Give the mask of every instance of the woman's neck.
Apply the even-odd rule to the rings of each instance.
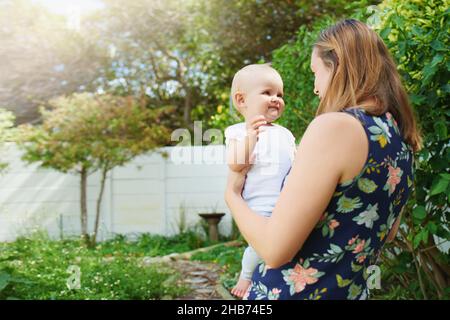
[[[349,108],[360,108],[365,110],[370,113],[377,114],[379,114],[383,112],[383,108],[380,105],[376,98],[369,98],[357,103],[357,105],[356,106],[348,107]]]

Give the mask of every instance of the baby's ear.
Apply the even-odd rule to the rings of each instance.
[[[234,100],[239,111],[240,111],[246,107],[245,104],[245,96],[243,92],[237,91],[234,95]]]

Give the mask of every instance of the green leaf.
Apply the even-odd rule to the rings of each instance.
[[[404,21],[403,18],[398,15],[395,15],[393,18],[393,19],[397,26],[401,29],[403,29],[404,25]]]
[[[423,76],[424,74],[423,84],[427,84],[432,76],[438,71],[437,65],[443,60],[443,56],[439,54],[435,56],[434,56],[431,62],[431,63],[425,65],[425,66],[423,69]]]
[[[339,288],[341,288],[346,287],[352,283],[352,280],[347,279],[343,279],[338,273],[336,276],[337,283]]]
[[[430,221],[426,226],[429,231],[431,234],[435,234],[437,231],[437,226],[434,222]]]
[[[413,26],[411,30],[413,34],[414,35],[418,37],[421,37],[423,33],[423,29],[417,26]]]
[[[429,233],[428,229],[423,229],[414,237],[413,246],[415,250],[420,244],[422,241],[425,245],[426,244],[428,243],[428,239]]]
[[[413,214],[414,218],[419,219],[417,220],[421,221],[425,218],[427,214],[425,209],[426,208],[422,206],[418,206],[413,209]]]
[[[351,263],[351,268],[353,272],[359,272],[363,267],[362,265],[354,264],[352,261]]]
[[[446,52],[448,50],[444,45],[444,44],[437,39],[436,39],[432,41],[431,46],[434,50],[438,51],[442,51]]]
[[[414,237],[413,244],[413,248],[416,249],[417,249],[417,248],[422,240],[422,236],[420,232],[419,234],[418,234]]]
[[[330,247],[333,253],[341,253],[342,251],[342,249],[338,246],[334,244],[332,244],[331,242]]]
[[[442,90],[446,93],[450,93],[450,84],[446,83],[448,84],[445,84],[442,86]]]
[[[411,102],[415,105],[420,105],[426,101],[426,97],[422,95],[411,94],[410,97]]]
[[[434,128],[440,140],[446,140],[448,137],[448,133],[446,123],[445,125],[444,121],[438,121],[434,123]]]
[[[328,232],[328,228],[326,224],[322,227],[322,236],[325,237],[327,236]]]
[[[360,190],[366,193],[371,193],[375,191],[377,187],[376,183],[375,183],[371,180],[366,178],[362,178],[358,180],[358,186]]]
[[[444,58],[441,54],[438,54],[434,56],[432,62],[431,61],[431,66],[433,67],[437,66],[440,62],[442,62]]]
[[[10,274],[5,272],[1,272],[0,275],[0,292],[6,288],[6,287],[10,282],[11,278]]]
[[[421,233],[422,233],[422,242],[426,245],[428,243],[429,231],[428,229],[423,229]]]
[[[450,181],[447,179],[441,176],[438,180],[435,180],[431,188],[430,196],[432,196],[445,192]]]
[[[380,31],[380,36],[385,39],[390,33],[392,29],[389,27],[386,28]]]

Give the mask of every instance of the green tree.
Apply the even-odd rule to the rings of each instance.
[[[59,97],[50,102],[51,111],[41,108],[43,122],[41,126],[22,125],[17,140],[25,152],[23,158],[26,162],[39,162],[41,166],[54,169],[64,173],[73,173],[80,176],[80,193],[81,225],[82,234],[88,246],[93,246],[96,240],[100,218],[100,209],[107,173],[115,167],[123,165],[138,155],[150,151],[167,142],[168,130],[159,123],[163,113],[150,110],[139,104],[132,97],[117,97],[109,95],[96,95],[86,94],[74,94],[68,97]],[[94,172],[100,172],[101,178],[99,195],[97,199],[95,225],[92,234],[88,234],[87,189],[87,177]]]
[[[93,31],[85,28],[78,30],[69,28],[66,20],[61,16],[49,12],[44,8],[29,0],[17,0],[13,1],[0,1],[0,48],[0,104],[5,108],[15,113],[18,124],[39,120],[38,107],[50,99],[61,95],[89,89],[94,90],[91,85],[101,74],[101,69],[108,59],[108,51],[103,49],[99,46],[100,42]]]
[[[273,51],[294,38],[300,26],[310,26],[320,18],[325,16],[342,17],[353,11],[354,8],[380,2],[378,1],[361,1],[357,2],[341,0],[320,0],[316,1],[298,0],[287,1],[283,0],[261,0],[257,1],[239,0],[208,0],[203,7],[204,13],[209,19],[205,21],[207,30],[211,35],[211,40],[215,50],[220,57],[220,67],[223,75],[227,75],[227,80],[240,68],[246,64],[255,63],[261,60],[270,60]]]
[[[296,1],[211,1],[209,16],[215,17],[211,22],[212,37],[217,53],[220,57],[218,65],[214,66],[216,74],[220,74],[219,82],[211,83],[211,88],[217,88],[218,103],[215,114],[211,116],[210,125],[222,129],[231,124],[241,120],[234,110],[227,111],[229,107],[229,95],[231,80],[235,72],[246,64],[270,61],[284,79],[286,107],[290,110],[280,119],[280,124],[285,125],[291,129],[298,138],[312,119],[318,102],[313,93],[313,78],[309,68],[311,50],[318,33],[322,28],[341,18],[353,15],[360,9],[380,2],[367,0],[356,1],[345,1],[341,0],[312,2],[300,0]]]
[[[343,15],[353,6],[353,2],[340,0],[311,2],[301,0],[295,1],[187,0],[174,0],[166,1],[140,0],[131,2],[122,0],[106,0],[104,8],[86,22],[102,41],[103,49],[112,49],[113,57],[98,80],[98,85],[104,90],[120,95],[146,96],[150,107],[165,107],[170,106],[173,111],[165,123],[173,129],[183,126],[192,129],[194,120],[207,120],[204,126],[220,126],[221,110],[226,112],[230,83],[234,72],[246,64],[270,58],[271,51],[295,36],[295,32],[301,24],[309,24],[318,16],[330,14]],[[372,3],[377,1],[363,1]]]
[[[100,34],[104,47],[112,51],[111,65],[106,66],[102,77],[98,79],[98,84],[103,90],[119,95],[132,95],[136,97],[145,97],[149,108],[160,107],[169,107],[172,111],[165,120],[166,125],[174,129],[182,126],[193,129],[192,118],[192,110],[200,105],[206,105],[210,98],[206,93],[206,86],[211,76],[207,69],[213,57],[206,58],[203,54],[203,47],[208,46],[208,36],[198,24],[201,18],[197,13],[198,2],[192,1],[171,0],[167,1],[141,0],[137,1],[107,0],[103,10],[86,22],[92,26],[91,28]]]

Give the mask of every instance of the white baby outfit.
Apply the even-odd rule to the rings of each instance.
[[[267,217],[271,216],[272,212],[295,156],[296,146],[294,137],[288,129],[276,124],[261,126],[262,130],[258,135],[258,140],[255,146],[253,153],[255,157],[254,163],[248,173],[246,179],[242,194],[243,198],[251,209],[261,215]],[[256,267],[261,260],[254,250],[250,246],[246,248],[242,261],[242,269],[241,276],[245,279],[250,280],[253,272]],[[239,141],[245,139],[247,131],[245,123],[239,123],[228,127],[225,131],[225,143],[228,149],[230,140],[235,139]]]

